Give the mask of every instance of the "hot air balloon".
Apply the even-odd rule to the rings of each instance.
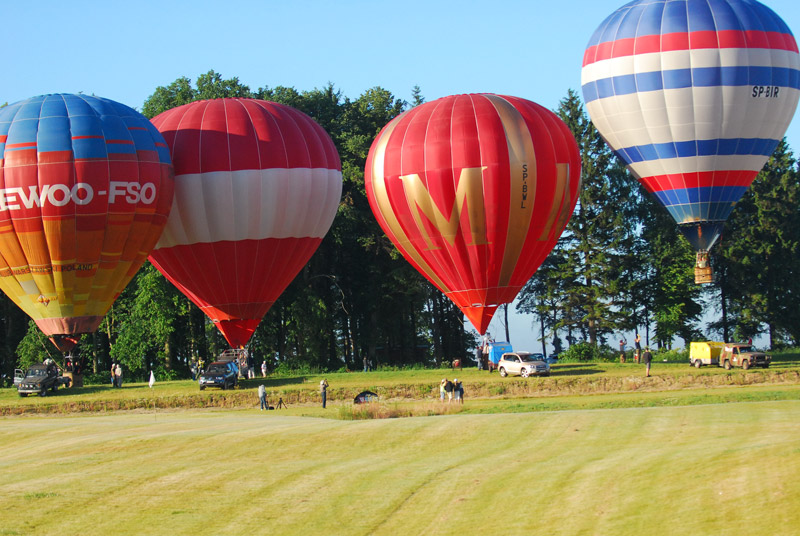
[[[173,158],[176,176],[175,200],[165,231],[150,257],[151,262],[182,292],[211,318],[233,348],[242,348],[249,340],[263,316],[313,254],[330,227],[339,206],[342,184],[341,165],[335,146],[326,132],[308,116],[288,106],[260,100],[228,98],[195,102],[166,111],[152,120],[165,137]]]
[[[383,230],[408,261],[462,310],[480,334],[484,334],[498,305],[511,302],[553,248],[571,216],[578,197],[580,178],[580,155],[575,141],[567,126],[552,112],[528,100],[492,94],[470,94],[446,97],[412,108],[391,121],[374,140],[367,160],[365,182],[369,204]]]
[[[582,87],[588,113],[601,135],[625,162],[634,176],[665,206],[697,253],[696,283],[712,282],[711,267],[706,264],[709,251],[721,234],[725,220],[784,135],[797,106],[800,83],[800,57],[793,34],[779,16],[755,0],[635,0],[618,9],[601,24],[588,43],[583,62]]]
[[[160,236],[172,203],[173,180],[170,156],[163,138],[145,116],[117,102],[89,95],[54,94],[34,97],[0,109],[0,287],[39,327],[64,353],[72,348],[81,334],[95,331],[114,300],[139,268]]]

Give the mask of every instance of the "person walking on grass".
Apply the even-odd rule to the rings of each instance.
[[[441,402],[444,402],[445,398],[446,391],[445,390],[445,385],[447,381],[446,379],[442,379],[440,383],[439,389],[440,399]]]
[[[646,366],[646,377],[650,377],[650,371],[652,359],[652,355],[650,351],[649,347],[646,347],[644,352],[642,356],[642,359]]]
[[[322,401],[322,405],[323,409],[326,408],[327,393],[327,389],[329,385],[326,379],[322,379],[320,383],[320,392]]]
[[[258,388],[258,395],[260,400],[261,410],[269,409],[269,406],[267,404],[266,394],[266,390],[264,384],[260,384]]]

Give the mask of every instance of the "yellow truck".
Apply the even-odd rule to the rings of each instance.
[[[691,342],[690,347],[690,364],[698,368],[704,365],[715,365],[722,366],[728,371],[734,366],[739,366],[746,370],[754,366],[769,367],[771,360],[771,356],[754,350],[748,343],[730,343],[707,341],[705,342]]]

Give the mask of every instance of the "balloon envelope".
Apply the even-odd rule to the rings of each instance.
[[[288,106],[259,100],[228,98],[194,102],[162,113],[152,120],[166,139],[174,161],[176,177],[176,193],[168,225],[149,259],[161,272],[212,319],[233,348],[244,346],[269,308],[311,257],[330,227],[338,208],[342,185],[341,164],[333,142],[325,131],[308,116]]]
[[[576,205],[580,180],[580,155],[574,139],[566,125],[552,112],[532,102],[514,97],[486,94],[450,96],[415,107],[392,120],[372,143],[367,162],[365,180],[368,199],[378,222],[407,260],[460,308],[480,333],[485,332],[499,304],[510,303],[554,247]]]
[[[588,113],[601,135],[625,162],[636,177],[665,206],[697,251],[708,250],[716,241],[729,214],[784,135],[797,106],[800,83],[800,58],[794,36],[781,18],[764,5],[752,0],[634,0],[614,12],[600,25],[588,43],[583,62],[582,87]]]
[[[94,332],[114,300],[138,270],[164,227],[172,201],[173,189],[172,167],[164,139],[144,116],[124,105],[95,96],[58,94],[34,97],[0,109],[0,286],[64,352],[71,348],[80,333]]]

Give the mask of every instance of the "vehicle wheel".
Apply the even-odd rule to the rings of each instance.
[[[724,365],[723,365],[725,370],[731,370],[732,367],[730,361],[725,360]]]
[[[694,366],[699,369],[700,367],[701,369],[702,364],[701,360],[697,359],[694,363]]]
[[[500,367],[498,370],[500,376],[502,377],[506,377],[507,375],[507,373],[504,367]]]
[[[47,389],[43,389],[39,392],[39,396],[44,397],[47,395]]]
[[[529,373],[527,369],[523,368],[520,371],[520,373],[521,377],[526,378],[529,376]]]
[[[28,393],[19,393],[19,396],[22,397],[27,397],[28,395]]]
[[[58,384],[56,384],[52,386],[51,389],[52,392],[56,392],[58,388]]]
[[[227,384],[223,383],[221,386],[221,390],[223,390],[223,391],[227,389]]]
[[[769,364],[764,364],[763,367],[764,368],[766,369],[769,368]]]
[[[547,372],[543,374],[543,376],[548,377],[550,376],[550,372]]]
[[[743,370],[748,370],[750,367],[750,363],[748,360],[744,360],[743,362],[742,360],[742,366]]]
[[[201,391],[205,389],[205,386],[201,386],[203,385],[199,386],[199,388]]]

